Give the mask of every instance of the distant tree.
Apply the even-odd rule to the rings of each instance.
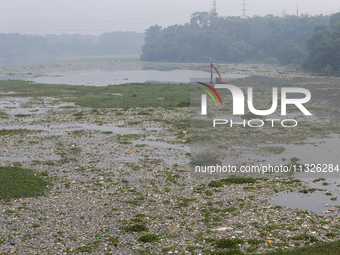
[[[143,53],[141,59],[147,61],[167,61],[186,62],[207,61],[207,59],[212,58],[217,61],[229,62],[256,61],[262,61],[270,58],[279,60],[281,64],[300,63],[306,54],[304,50],[305,43],[308,37],[313,33],[313,29],[318,25],[325,25],[329,23],[329,16],[313,16],[303,15],[299,17],[294,15],[283,18],[268,15],[264,17],[255,16],[251,18],[243,19],[239,17],[220,17],[212,12],[196,12],[191,15],[190,23],[182,25],[175,25],[164,28],[157,26],[153,26],[146,30],[145,44],[142,48]]]
[[[336,25],[340,23],[340,12],[336,13],[332,15],[331,14],[329,26],[331,30],[335,29]]]
[[[303,67],[307,69],[317,71],[324,75],[340,75],[340,13],[335,13],[330,18],[330,23],[329,27],[325,26],[317,26],[314,30],[313,34],[307,39],[306,46],[306,51],[308,52],[308,56],[304,62]]]
[[[277,51],[277,58],[282,65],[286,65],[290,63],[300,64],[300,61],[304,56],[303,48],[294,43],[287,43],[283,44],[280,44]]]
[[[208,26],[210,20],[210,16],[209,12],[196,12],[191,15],[191,17],[190,24],[194,27],[200,27],[200,28]]]
[[[47,58],[56,56],[73,55],[137,55],[141,54],[141,49],[144,43],[144,39],[145,35],[141,33],[131,32],[113,32],[109,33],[106,33],[98,37],[96,36],[86,36],[78,34],[70,35],[48,35],[44,36],[15,34],[0,34],[0,62],[7,64],[13,61],[19,62],[23,60],[43,60]]]

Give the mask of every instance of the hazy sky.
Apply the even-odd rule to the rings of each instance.
[[[189,22],[191,14],[197,11],[208,11],[212,9],[213,4],[213,0],[105,0],[0,0],[0,33],[49,34],[61,34],[65,33],[70,34],[76,33],[98,35],[105,32],[120,31],[134,31],[141,32],[153,25],[157,24],[164,27],[175,24],[182,24]],[[273,14],[277,16],[282,16],[283,9],[288,14],[296,14],[297,4],[299,8],[299,14],[308,14],[312,15],[336,13],[340,11],[340,0],[246,0],[246,16]],[[243,0],[216,0],[217,4],[217,12],[222,16],[241,16]]]

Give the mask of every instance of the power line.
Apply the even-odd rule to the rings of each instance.
[[[241,0],[243,1],[243,2],[242,6],[243,4],[242,13],[242,18],[246,18],[246,5],[245,0]]]
[[[217,12],[216,7],[216,0],[213,0],[213,7],[212,12],[215,13]]]

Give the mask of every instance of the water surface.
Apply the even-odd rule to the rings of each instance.
[[[338,208],[334,206],[340,206],[340,187],[336,186],[340,184],[340,178],[331,178],[315,182],[312,181],[316,179],[308,178],[299,178],[303,181],[307,182],[311,188],[322,189],[325,191],[318,191],[311,193],[306,194],[295,192],[279,192],[276,197],[275,195],[272,199],[271,203],[282,206],[288,207],[293,209],[297,208],[298,209],[308,210],[313,212],[319,215],[323,215],[325,216],[330,215],[339,214]],[[337,211],[329,213],[327,209],[334,209]],[[331,200],[331,198],[339,198],[339,200]],[[326,195],[326,193],[330,193],[333,195]],[[328,185],[323,185],[323,183],[328,183]]]
[[[64,74],[58,74],[51,76],[42,76],[34,78],[26,78],[26,80],[30,80],[38,83],[55,84],[82,85],[93,86],[100,86],[115,85],[127,83],[159,82],[162,83],[189,83],[191,78],[195,77],[198,78],[209,78],[211,73],[198,70],[182,70],[178,69],[176,70],[165,71],[151,70],[128,70],[106,71],[76,72]],[[233,74],[223,74],[222,77],[228,79],[244,78],[247,75]]]

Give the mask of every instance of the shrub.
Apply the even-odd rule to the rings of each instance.
[[[134,225],[128,226],[121,228],[127,232],[141,232],[150,230],[144,225],[141,225],[138,224]]]
[[[147,235],[143,235],[138,239],[139,241],[147,243],[148,242],[157,242],[161,239],[158,235],[154,234],[145,234]]]
[[[243,244],[244,242],[244,240],[237,238],[233,238],[235,239],[221,239],[216,242],[216,247],[221,248],[238,248],[238,244]]]

